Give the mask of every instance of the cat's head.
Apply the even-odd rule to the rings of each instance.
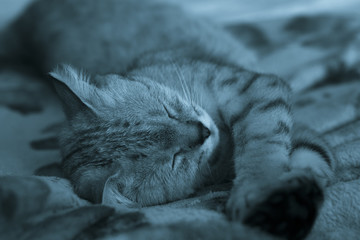
[[[138,77],[128,78],[117,75],[89,76],[65,64],[49,74],[54,78],[55,87],[64,106],[67,122],[60,137],[64,172],[72,182],[76,191],[80,196],[93,201],[117,204],[148,206],[175,200],[189,195],[204,179],[209,172],[208,162],[212,156],[218,144],[219,138],[218,130],[209,115],[200,107],[182,97],[175,91],[144,77]]]

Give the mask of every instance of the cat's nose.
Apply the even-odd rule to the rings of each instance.
[[[201,144],[203,144],[207,138],[211,135],[211,131],[205,126],[200,122],[199,124],[200,128]]]
[[[210,137],[211,133],[211,131],[199,121],[196,121],[192,122],[188,122],[184,124],[179,124],[177,129],[176,130],[176,140],[172,143],[177,146],[182,146],[182,148],[187,148],[191,149],[197,147],[201,145]]]

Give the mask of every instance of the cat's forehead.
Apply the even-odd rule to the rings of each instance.
[[[177,92],[153,80],[143,76],[136,76],[124,77],[117,75],[107,75],[104,80],[108,82],[106,88],[112,93],[109,93],[119,100],[122,100],[124,104],[137,105],[141,106],[145,105],[149,108],[158,106],[162,108],[164,104],[174,108],[177,110],[181,111],[182,107],[188,105],[187,101],[181,98]]]
[[[141,76],[127,76],[125,77],[120,75],[112,74],[102,76],[96,76],[96,82],[105,82],[104,86],[100,87],[103,89],[108,89],[106,90],[111,91],[121,94],[119,95],[131,96],[135,97],[136,96],[150,96],[154,92],[159,96],[163,94],[168,95],[169,93],[166,88],[162,85],[157,83],[151,79]]]
[[[143,76],[123,76],[114,74],[99,76],[93,76],[87,75],[82,72],[67,65],[64,65],[50,74],[58,81],[55,81],[58,92],[67,112],[67,116],[69,120],[83,112],[93,113],[103,119],[116,117],[131,118],[139,118],[159,116],[165,116],[167,109],[171,111],[170,115],[176,113],[186,117],[192,112],[191,104],[180,96],[177,92],[153,80]],[[88,115],[93,117],[93,114]]]

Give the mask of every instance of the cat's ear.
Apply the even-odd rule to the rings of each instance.
[[[102,198],[102,204],[104,204],[112,206],[116,208],[117,209],[125,211],[129,210],[129,211],[134,208],[139,208],[139,204],[131,200],[122,194],[126,191],[125,188],[127,187],[126,184],[131,184],[132,181],[130,176],[124,177],[126,176],[121,176],[120,173],[116,173],[108,178],[104,186]]]
[[[91,101],[91,96],[95,94],[96,88],[89,83],[89,76],[82,71],[76,69],[68,65],[59,65],[56,69],[49,73],[53,79],[53,83],[56,91],[63,105],[65,113],[68,119],[72,119],[76,115],[82,112],[88,112],[96,114],[96,108]]]

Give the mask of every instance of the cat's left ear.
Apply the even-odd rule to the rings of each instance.
[[[90,76],[86,74],[82,71],[78,70],[73,67],[69,65],[60,65],[53,71],[49,73],[53,78],[53,83],[57,93],[63,105],[65,113],[68,119],[72,119],[76,115],[82,112],[88,112],[92,113],[97,114],[97,106],[94,101],[94,97],[99,97],[99,90],[94,86],[90,82]]]
[[[108,178],[104,186],[102,198],[102,204],[103,204],[115,207],[117,209],[125,211],[130,211],[135,208],[139,208],[139,204],[131,200],[122,194],[126,188],[125,184],[128,183],[132,182],[131,177],[129,176],[121,176],[120,173],[116,173]]]

